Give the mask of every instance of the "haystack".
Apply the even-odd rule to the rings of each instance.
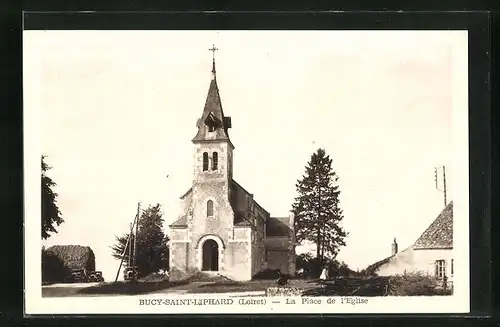
[[[73,245],[54,245],[56,246],[49,247],[46,251],[55,255],[60,259],[66,268],[71,270],[78,269],[85,269],[89,271],[95,271],[95,257],[94,253],[91,248],[87,246]]]

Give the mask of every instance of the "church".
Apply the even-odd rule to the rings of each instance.
[[[196,124],[197,132],[193,139],[193,178],[191,186],[181,197],[181,214],[169,227],[170,248],[169,265],[171,274],[177,272],[188,275],[200,271],[205,273],[224,276],[234,280],[244,281],[249,280],[259,272],[268,269],[280,269],[282,273],[293,275],[295,271],[295,244],[294,217],[291,212],[288,217],[273,217],[255,200],[253,195],[233,179],[233,157],[235,148],[229,137],[229,130],[232,126],[231,117],[224,115],[216,77],[215,58],[212,60],[212,76],[203,111]],[[211,51],[217,51],[214,45]]]

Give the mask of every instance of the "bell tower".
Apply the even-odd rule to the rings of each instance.
[[[216,78],[215,59],[215,53],[218,49],[214,46],[209,50],[213,52],[212,72],[212,76],[202,116],[197,120],[197,135],[191,140],[195,146],[194,157],[194,182],[209,182],[224,181],[228,183],[232,180],[233,166],[233,153],[234,147],[230,140],[228,131],[231,126],[231,118],[225,116],[223,110]]]

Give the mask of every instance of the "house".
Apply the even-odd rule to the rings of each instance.
[[[370,274],[375,274],[381,276],[386,276],[414,272],[418,271],[427,274],[433,275],[440,279],[447,277],[448,281],[452,281],[454,272],[453,261],[453,202],[450,202],[416,241],[413,245],[402,251],[398,252],[396,239],[392,245],[392,255],[369,266],[365,271]]]
[[[218,87],[214,59],[212,67],[212,76],[203,112],[197,123],[197,132],[193,140],[193,178],[190,189],[181,197],[181,214],[169,227],[170,270],[189,274],[198,271],[214,274],[220,274],[235,280],[249,280],[260,271],[268,268],[278,269],[287,274],[295,274],[295,259],[294,218],[293,213],[286,217],[272,217],[255,199],[253,195],[233,179],[233,159],[234,147],[229,136],[229,130],[232,126],[231,117],[224,115]]]

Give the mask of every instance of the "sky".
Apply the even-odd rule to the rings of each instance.
[[[57,228],[58,232],[39,245],[70,244],[89,245],[95,253],[97,270],[103,271],[104,279],[113,279],[120,263],[110,256],[115,236],[125,234],[135,215],[138,201],[143,206],[161,203],[166,227],[180,215],[179,197],[190,188],[192,177],[192,139],[196,133],[196,122],[202,113],[211,77],[212,53],[208,50],[214,43],[219,50],[216,54],[217,77],[224,113],[232,118],[230,137],[234,146],[234,179],[254,195],[256,201],[274,216],[287,216],[296,195],[295,183],[303,174],[312,153],[322,147],[333,160],[332,166],[339,178],[340,204],[344,214],[343,226],[349,234],[338,258],[354,269],[361,269],[390,255],[392,242],[395,237],[401,250],[411,245],[444,208],[443,193],[436,189],[433,170],[437,166],[446,166],[447,198],[452,201],[454,193],[453,156],[453,63],[459,39],[449,31],[321,31],[309,32],[293,31],[29,31],[24,33],[24,66],[25,114],[35,115],[39,124],[37,143],[52,169],[47,173],[57,184],[58,204],[65,222]],[[298,252],[307,251],[309,247],[299,247]]]

